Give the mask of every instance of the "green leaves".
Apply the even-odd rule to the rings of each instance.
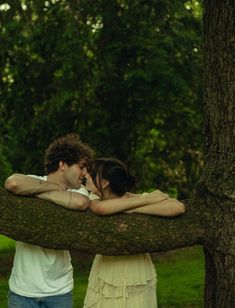
[[[200,165],[195,158],[200,151],[201,141],[201,38],[200,7],[197,1],[162,1],[158,0],[144,1],[135,0],[119,1],[114,0],[82,1],[38,1],[10,1],[8,10],[0,10],[1,33],[0,68],[1,75],[0,86],[1,103],[3,107],[1,132],[8,136],[4,148],[8,149],[7,158],[13,169],[23,172],[42,173],[42,153],[52,139],[60,135],[72,132],[78,132],[84,140],[96,148],[98,155],[107,156],[115,156],[126,161],[139,180],[138,188],[163,187],[168,190],[177,190],[181,196],[188,193],[199,174],[194,174],[195,164]]]

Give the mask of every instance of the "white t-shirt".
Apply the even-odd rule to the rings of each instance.
[[[73,289],[73,270],[69,251],[65,250],[56,250],[44,248],[39,246],[33,245],[18,241],[16,244],[16,250],[13,267],[9,281],[9,286],[10,290],[19,295],[30,297],[41,297],[65,294]],[[87,195],[88,193],[83,186],[80,190],[72,190]],[[42,180],[47,180],[47,177],[33,176]]]

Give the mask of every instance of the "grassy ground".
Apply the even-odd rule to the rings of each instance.
[[[193,247],[189,248],[179,249],[170,252],[152,255],[156,267],[158,278],[158,286],[157,295],[159,308],[199,308],[203,307],[203,292],[204,270],[204,260],[201,247]],[[91,264],[92,256],[72,252],[72,256],[74,267],[75,284],[74,293],[74,308],[82,308],[87,285],[88,276]],[[10,273],[14,252],[14,241],[10,240],[6,237],[0,236],[0,308],[6,308],[7,306],[8,278]]]

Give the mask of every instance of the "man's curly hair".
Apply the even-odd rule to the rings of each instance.
[[[51,143],[45,152],[44,168],[47,175],[58,170],[60,161],[64,162],[69,166],[81,162],[79,161],[84,161],[84,164],[89,167],[94,156],[94,152],[87,144],[82,142],[79,136],[75,134],[70,134],[63,137],[57,139]]]

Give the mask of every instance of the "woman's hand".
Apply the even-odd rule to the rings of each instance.
[[[141,194],[137,194],[129,192],[127,192],[122,196],[120,197],[123,198],[127,198],[141,196]]]
[[[147,194],[145,193],[144,192],[143,197],[148,198],[146,199],[150,202],[148,203],[154,203],[166,200],[170,198],[168,194],[164,193],[163,192],[159,190],[156,190],[152,192]]]

